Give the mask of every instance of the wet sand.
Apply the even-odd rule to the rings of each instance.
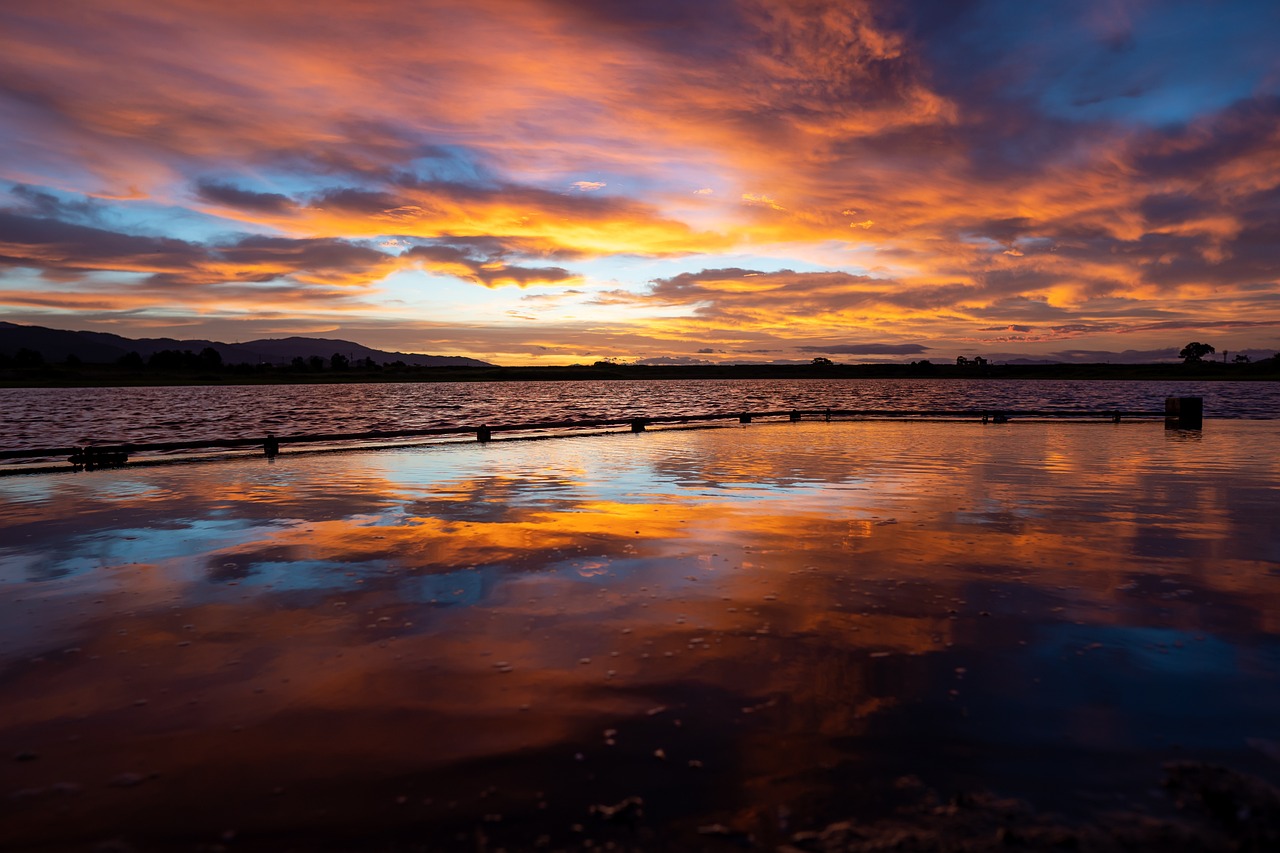
[[[1234,798],[1265,817],[1268,787],[1280,778],[1280,542],[1271,527],[1280,494],[1275,422],[1209,422],[1203,434],[1168,432],[1153,424],[1026,424],[794,423],[294,457],[0,480],[0,848],[20,850],[214,850],[577,849],[609,843],[624,849],[868,849],[911,829],[950,839],[1040,845],[1067,831],[1088,847],[1131,829],[1156,849],[1222,849],[1270,830],[1216,816],[1211,804]],[[1248,794],[1223,795],[1203,780],[1203,766],[1222,766]]]

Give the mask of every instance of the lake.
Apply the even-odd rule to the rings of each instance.
[[[799,408],[887,409],[903,411],[927,409],[1114,409],[1163,411],[1166,396],[1201,396],[1208,418],[1280,418],[1280,382],[1158,382],[1056,380],[873,380],[749,380],[335,384],[331,385],[18,389],[0,389],[0,409],[5,415],[0,450],[68,446],[77,444],[199,440],[322,432],[353,432],[618,417],[650,417]]]
[[[0,479],[0,787],[3,849],[275,850],[680,849],[881,849],[908,831],[984,843],[1125,837],[1227,850],[1269,814],[1241,779],[1280,783],[1280,541],[1273,524],[1280,497],[1277,421],[1243,419],[1269,387],[1213,384],[1210,412],[1241,395],[1235,419],[1209,421],[1202,432],[1166,431],[1160,423],[1025,423],[799,422],[316,454]],[[863,384],[773,383],[639,390],[611,382],[598,403],[558,386],[307,387],[275,411],[299,428],[325,417],[319,401],[331,394],[350,425],[439,417],[448,398],[460,420],[508,394],[532,412],[543,406],[688,407],[848,404]],[[296,392],[292,389],[131,389],[138,400],[222,399],[226,422],[204,410],[181,419],[196,431],[260,427],[228,401]],[[1157,409],[1166,390],[1107,383],[1082,402],[1068,383],[1043,383],[1034,405],[1119,405],[1131,393]],[[958,383],[875,383],[911,406],[934,405]],[[136,426],[105,413],[111,391],[99,390],[102,423],[145,432],[160,429],[157,412]],[[1231,827],[1196,809],[1199,801],[1229,805]],[[1004,383],[970,386],[969,395],[1010,393]]]

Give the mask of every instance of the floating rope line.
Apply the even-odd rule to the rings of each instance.
[[[672,416],[603,418],[506,424],[334,433],[310,433],[282,436],[269,433],[264,437],[157,442],[99,443],[71,446],[0,451],[0,459],[38,460],[65,457],[71,468],[20,466],[0,467],[0,475],[65,470],[94,470],[127,466],[130,457],[138,453],[259,448],[268,459],[280,454],[282,446],[474,435],[479,442],[491,442],[495,433],[522,434],[553,431],[570,434],[576,431],[626,426],[634,433],[644,432],[648,426],[674,426],[736,420],[740,424],[783,418],[795,423],[806,419],[841,420],[918,421],[1005,423],[1016,420],[1070,419],[1074,421],[1119,423],[1163,418],[1167,428],[1199,430],[1202,424],[1203,398],[1167,398],[1165,411],[1101,410],[1011,410],[1007,409],[923,410],[908,411],[888,409],[796,409]],[[147,464],[187,461],[180,457],[147,458]]]

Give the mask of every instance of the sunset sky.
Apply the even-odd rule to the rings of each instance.
[[[687,361],[954,360],[957,355],[1095,361],[1167,359],[1191,339],[1266,356],[1280,348],[1280,9],[1275,0],[656,0],[6,0],[0,6],[0,316],[14,322],[142,336],[234,340],[301,335],[345,338],[384,349],[469,356],[504,364],[561,364],[602,359]]]

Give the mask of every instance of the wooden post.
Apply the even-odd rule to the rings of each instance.
[[[636,418],[631,420],[630,424],[630,428],[633,433],[637,433],[645,431],[647,421],[643,418]]]
[[[263,444],[264,455],[268,458],[273,458],[279,454],[279,444],[274,434],[268,433]]]
[[[482,425],[476,429],[477,441],[483,443],[491,441],[492,436],[491,429],[486,425]]]
[[[1165,429],[1201,430],[1203,418],[1203,397],[1168,397],[1165,402]]]
[[[752,416],[747,413],[742,413],[739,417],[739,422],[743,424],[748,424],[752,422]]]
[[[792,411],[790,414],[790,422],[799,422],[801,419],[801,415],[799,411]]]

